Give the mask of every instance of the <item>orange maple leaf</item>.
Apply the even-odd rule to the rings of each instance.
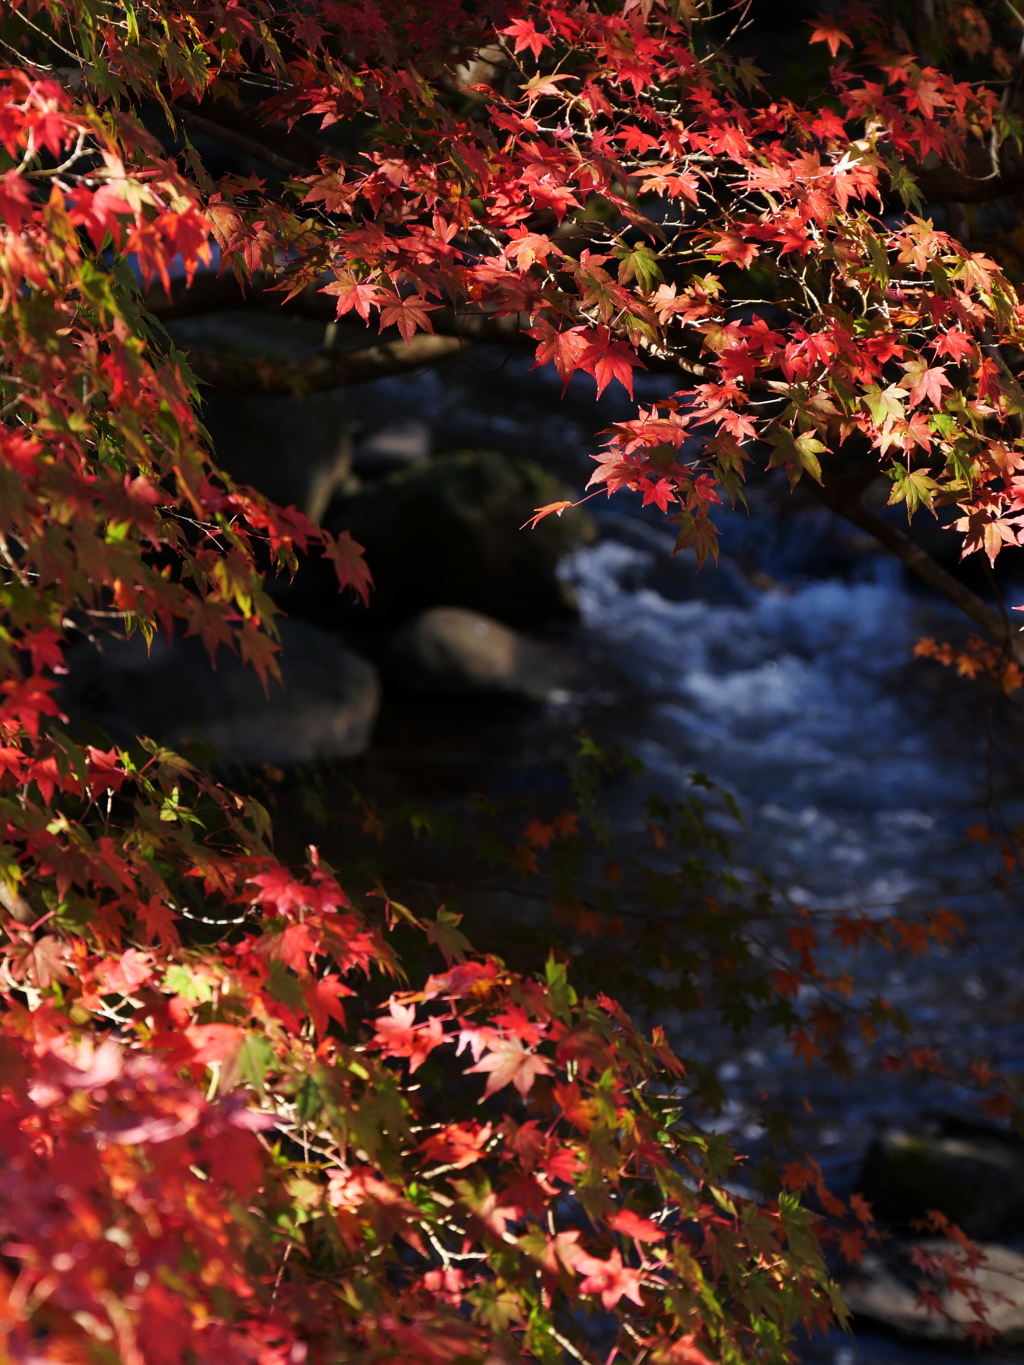
[[[564,511],[574,505],[571,501],[563,500],[548,504],[535,510],[534,516],[521,526],[520,530],[528,528],[535,529],[540,520],[553,513],[561,516]]]
[[[810,43],[826,42],[833,59],[837,56],[840,46],[844,44],[853,48],[853,40],[828,17],[819,15],[817,21],[805,21],[813,27]]]

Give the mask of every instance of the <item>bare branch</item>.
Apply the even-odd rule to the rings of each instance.
[[[961,167],[946,162],[931,166],[910,164],[908,168],[912,172],[925,199],[932,202],[976,203],[987,202],[1024,192],[1024,160],[1019,149],[1012,143],[1005,143],[999,148],[998,173],[994,173],[992,150],[986,145],[978,141],[965,148],[965,164]]]
[[[285,304],[282,292],[271,289],[266,275],[256,273],[246,287],[231,273],[199,272],[190,283],[180,277],[172,281],[170,295],[160,286],[152,287],[143,294],[143,303],[149,313],[165,322],[214,312],[241,309],[269,311],[283,310],[296,315],[329,322],[335,319],[337,302],[311,285]]]
[[[181,278],[172,281],[170,296],[159,285],[150,289],[142,296],[147,311],[164,322],[216,312],[240,309],[284,313],[327,323],[336,321],[336,300],[311,284],[289,299],[261,273],[254,276],[250,285],[244,287],[232,273],[197,273],[190,284]],[[517,340],[530,322],[527,314],[496,317],[482,310],[466,312],[444,309],[431,314],[431,322],[436,332],[474,342],[508,342]]]

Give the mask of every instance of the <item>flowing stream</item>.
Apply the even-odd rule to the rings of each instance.
[[[985,822],[1024,824],[1023,729],[1000,711],[990,716],[978,688],[912,651],[921,636],[962,639],[967,632],[959,613],[908,582],[900,565],[852,539],[823,508],[788,516],[774,492],[753,498],[753,512],[723,512],[723,564],[697,573],[685,554],[673,559],[671,531],[627,496],[591,503],[603,534],[596,545],[577,551],[563,569],[579,597],[582,621],[575,638],[601,690],[602,665],[620,695],[612,730],[645,764],[647,780],[671,796],[685,791],[691,771],[703,770],[736,795],[747,821],[737,847],[741,865],[762,868],[796,903],[821,911],[846,909],[917,918],[945,906],[963,917],[966,930],[956,944],[910,962],[878,950],[861,957],[859,983],[907,1010],[918,1040],[962,1064],[979,1055],[1015,1072],[1024,1064],[1024,953],[1018,888],[993,885],[999,862],[992,846],[967,839],[967,828]],[[852,1082],[805,1070],[781,1040],[763,1039],[741,1048],[714,1029],[694,1038],[692,1019],[673,1021],[685,1050],[716,1066],[730,1099],[714,1126],[731,1130],[741,1146],[758,1144],[760,1105],[808,1095],[814,1112],[800,1111],[799,1132],[840,1192],[853,1186],[866,1145],[878,1127],[940,1110],[978,1116],[977,1096],[929,1076],[881,1075],[872,1052],[855,1055]],[[377,384],[361,410],[371,420],[403,411],[429,420],[443,448],[472,443],[535,455],[582,488],[599,427],[624,414],[613,398],[602,402],[595,424],[592,392],[574,384],[563,404],[549,374],[530,375],[520,359],[480,351],[473,363]],[[912,1349],[860,1332],[855,1345],[838,1335],[809,1353],[829,1362],[940,1359],[937,1349]]]

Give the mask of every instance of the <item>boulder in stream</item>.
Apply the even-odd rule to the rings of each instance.
[[[251,485],[282,507],[293,506],[319,522],[333,495],[351,481],[352,445],[348,429],[346,391],[329,390],[298,396],[211,392],[206,396],[203,418],[209,432],[218,464],[238,483]]]
[[[420,614],[399,631],[390,645],[389,658],[394,681],[405,690],[443,695],[498,694],[542,700],[550,696],[558,683],[558,664],[549,652],[491,617],[461,607],[435,607]]]
[[[420,418],[406,417],[392,420],[359,435],[354,447],[353,468],[358,476],[373,478],[392,473],[398,470],[423,463],[431,457],[433,445],[433,434],[429,425]]]
[[[380,687],[374,666],[347,648],[340,637],[303,622],[284,619],[280,624],[282,651],[279,658],[284,686],[270,678],[266,692],[255,670],[221,648],[215,669],[199,639],[156,637],[149,652],[141,635],[106,644],[102,653],[90,648],[72,652],[62,703],[74,717],[96,723],[118,743],[128,743],[143,734],[175,748],[194,742],[212,748],[221,762],[255,766],[262,764],[284,765],[355,756],[367,748],[379,706]]]
[[[1024,1231],[1024,1143],[1011,1133],[951,1118],[936,1118],[930,1126],[914,1132],[893,1128],[879,1134],[867,1151],[859,1188],[872,1205],[876,1219],[904,1229],[934,1208],[956,1223],[972,1238],[993,1239],[1012,1237]]]
[[[584,512],[570,509],[562,518],[550,516],[534,531],[521,529],[537,507],[566,497],[566,490],[535,463],[489,451],[463,451],[420,463],[382,479],[353,496],[335,502],[325,520],[332,532],[347,529],[364,548],[375,583],[370,610],[382,619],[402,621],[432,606],[458,606],[481,612],[515,627],[576,618],[573,593],[558,580],[557,565],[564,552],[594,537],[593,524]]]

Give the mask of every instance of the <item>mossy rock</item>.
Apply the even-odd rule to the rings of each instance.
[[[1024,1146],[1011,1135],[967,1125],[933,1132],[913,1133],[892,1129],[879,1136],[871,1145],[866,1156],[860,1184],[863,1194],[872,1202],[876,1218],[898,1228],[908,1228],[931,1210],[939,1210],[974,1238],[995,1239],[1015,1236],[1024,1230]]]
[[[363,546],[376,585],[370,609],[380,618],[399,622],[435,605],[458,606],[480,611],[516,627],[576,617],[573,594],[557,578],[558,561],[572,548],[595,538],[592,520],[577,508],[546,519],[535,530],[521,529],[538,507],[570,496],[565,488],[536,463],[485,450],[452,453],[397,473],[333,507],[326,520],[332,531],[347,529]]]

